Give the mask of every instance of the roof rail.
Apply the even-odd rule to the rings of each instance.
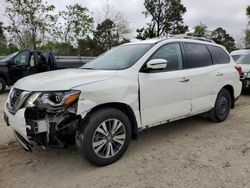
[[[180,39],[190,39],[203,41],[207,42],[216,43],[211,39],[210,39],[203,37],[190,36],[183,34],[185,35],[175,35],[169,36],[169,38]]]

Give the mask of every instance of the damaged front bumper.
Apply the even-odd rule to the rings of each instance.
[[[75,134],[80,122],[82,119],[82,115],[77,115],[78,97],[73,100],[67,105],[56,108],[47,108],[46,106],[34,105],[29,106],[25,105],[27,100],[29,96],[31,96],[30,92],[22,91],[15,88],[15,92],[11,92],[5,106],[4,118],[6,122],[7,126],[11,126],[13,128],[14,134],[17,140],[26,151],[32,151],[33,142],[44,148],[48,146],[60,148],[65,148],[67,143],[67,138],[74,138]],[[15,96],[16,92],[19,95]]]
[[[6,107],[4,114],[5,119],[7,126],[11,126],[13,128],[14,134],[17,140],[25,151],[32,151],[33,143],[35,143],[40,146],[44,149],[48,147],[48,146],[62,149],[66,147],[66,143],[65,138],[69,137],[74,138],[77,129],[81,120],[81,116],[64,111],[63,113],[52,113],[48,114],[45,110],[34,108],[25,108],[21,109],[15,114],[10,113]]]
[[[15,136],[17,140],[24,149],[26,151],[32,151],[33,144],[32,144],[27,135],[26,124],[24,117],[25,109],[23,109],[19,110],[16,114],[11,114],[5,107],[4,118],[7,125],[12,127],[14,132],[14,136]]]

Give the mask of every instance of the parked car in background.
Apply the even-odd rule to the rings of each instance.
[[[240,57],[241,57],[249,53],[250,53],[250,49],[244,49],[242,50],[236,50],[231,52],[230,54],[233,58],[236,62]]]
[[[67,142],[67,138],[75,138],[75,143],[83,157],[93,164],[102,166],[110,164],[118,160],[125,152],[128,147],[131,138],[136,138],[139,131],[155,126],[203,113],[207,113],[214,122],[221,122],[226,120],[241,92],[242,85],[233,60],[224,47],[211,42],[207,42],[196,39],[179,38],[155,39],[121,45],[112,49],[96,59],[78,69],[68,69],[38,74],[26,77],[18,81],[11,90],[5,106],[5,118],[7,125],[11,126],[18,141],[26,151],[31,151],[34,142],[45,148],[49,146],[64,148]]]
[[[247,54],[243,56],[236,61],[236,64],[240,66],[242,70],[241,79],[241,80],[243,84],[243,89],[246,89],[250,87],[250,53],[248,54]]]
[[[37,51],[23,50],[24,51],[19,51],[12,54],[8,56],[3,59],[0,59],[0,92],[3,92],[5,90],[6,86],[10,86],[12,85],[18,80],[26,76],[38,73],[54,70],[69,68],[77,68],[85,64],[87,61],[78,60],[74,61],[70,60],[62,61],[57,61],[53,53],[49,52],[41,52]]]

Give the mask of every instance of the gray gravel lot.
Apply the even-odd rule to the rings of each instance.
[[[228,187],[250,187],[250,93],[242,96],[237,104],[235,109],[232,110],[228,120],[223,123],[215,124],[205,119],[199,117],[195,117],[150,129],[143,132],[138,141],[132,141],[128,150],[122,158],[114,164],[109,166],[100,168],[92,166],[82,159],[73,146],[65,150],[51,149],[44,151],[35,146],[33,153],[27,153],[23,151],[13,137],[11,128],[6,127],[2,116],[4,103],[8,93],[0,95],[0,116],[0,187],[25,187],[63,187],[161,187]]]

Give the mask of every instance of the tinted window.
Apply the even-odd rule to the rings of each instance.
[[[212,61],[211,56],[206,46],[201,44],[189,43],[184,43],[185,56],[187,65],[189,69],[190,68],[203,67],[207,66],[212,65]]]
[[[21,64],[28,64],[29,58],[28,60],[29,56],[29,51],[25,51],[20,53],[14,58],[14,63],[18,65]]]
[[[240,58],[236,63],[239,64],[248,64],[249,66],[250,62],[250,54],[246,55],[245,55]]]
[[[180,46],[178,43],[174,43],[172,44],[168,44],[163,46],[159,48],[149,60],[158,59],[164,59],[168,61],[167,68],[163,71],[170,71],[183,69],[182,53],[181,52]]]
[[[234,60],[235,61],[236,61],[243,55],[231,55]]]
[[[230,58],[228,54],[225,51],[225,50],[220,47],[209,45],[207,46],[211,54],[213,59],[213,63],[216,64],[225,64],[230,62]]]

